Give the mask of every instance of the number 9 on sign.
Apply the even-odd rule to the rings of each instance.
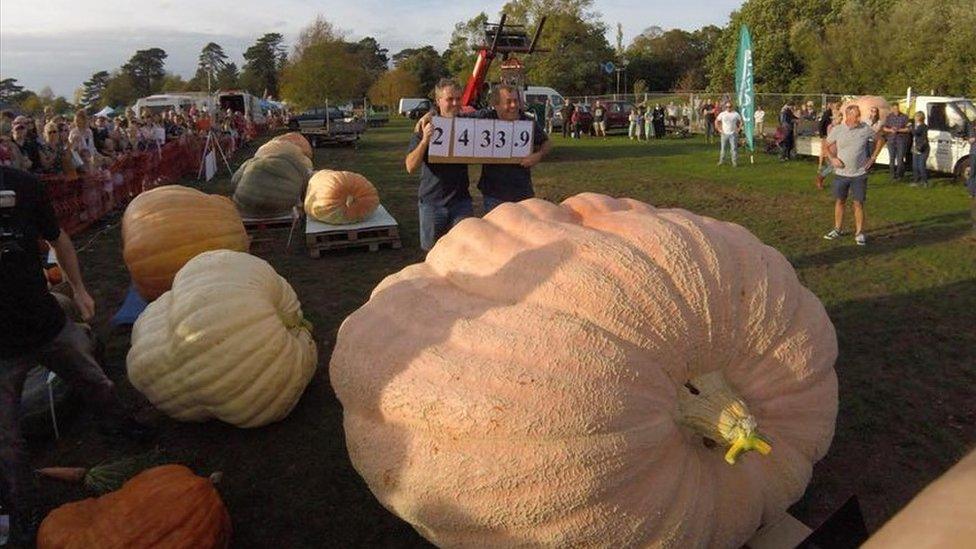
[[[515,121],[512,136],[511,152],[510,156],[513,158],[523,158],[529,155],[532,151],[534,124],[532,121]]]

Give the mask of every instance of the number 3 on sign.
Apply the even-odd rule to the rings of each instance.
[[[428,150],[429,156],[448,157],[450,154],[452,119],[436,116],[431,118],[432,132]]]
[[[511,158],[523,158],[532,153],[533,141],[534,123],[531,121],[515,121],[512,136]]]
[[[477,119],[475,123],[474,157],[483,157],[488,158],[493,156],[494,134],[494,120],[486,119]]]

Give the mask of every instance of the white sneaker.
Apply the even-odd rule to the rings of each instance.
[[[829,231],[829,232],[825,234],[823,238],[829,240],[833,240],[841,236],[842,232],[836,228],[834,228]]]
[[[860,233],[855,236],[855,243],[860,246],[865,246],[866,244],[866,238],[864,234]]]

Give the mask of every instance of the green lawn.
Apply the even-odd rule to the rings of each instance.
[[[876,528],[924,486],[960,458],[976,441],[976,240],[972,235],[969,201],[962,186],[939,178],[932,189],[916,189],[890,181],[883,169],[871,178],[867,207],[869,247],[857,248],[851,237],[832,243],[820,238],[832,224],[832,204],[827,191],[814,190],[812,161],[780,163],[772,156],[758,153],[752,166],[745,155],[738,168],[716,167],[717,146],[706,146],[701,138],[635,143],[618,134],[605,140],[568,141],[556,136],[554,153],[533,171],[538,196],[557,201],[585,190],[635,198],[660,206],[673,206],[741,224],[791,259],[802,281],[823,301],[837,329],[841,352],[836,367],[840,383],[840,408],[836,436],[827,457],[817,465],[808,493],[792,510],[807,524],[817,525],[852,494],[859,495],[870,530]],[[216,423],[182,424],[163,418],[157,447],[170,459],[186,463],[200,472],[225,471],[220,489],[234,520],[236,547],[421,546],[424,540],[377,503],[347,460],[341,425],[341,409],[328,383],[327,365],[339,323],[366,300],[372,288],[384,277],[423,257],[417,238],[416,178],[403,172],[403,159],[409,131],[405,122],[395,122],[386,128],[371,129],[357,149],[317,149],[316,167],[360,171],[377,185],[386,208],[399,220],[405,248],[371,253],[353,250],[312,260],[300,244],[285,253],[285,232],[255,246],[254,253],[269,260],[296,289],[319,342],[320,369],[297,408],[285,421],[257,430],[242,430]],[[107,320],[121,302],[128,280],[121,256],[118,227],[100,234],[81,255],[86,278],[100,308],[97,323],[108,342],[108,370],[132,403],[141,399],[123,380],[127,335],[107,333]],[[70,421],[60,442],[35,444],[35,465],[89,465],[113,457],[143,451],[147,447],[100,438],[87,420]],[[82,496],[82,492],[46,481],[41,484],[45,503],[51,506]],[[225,175],[202,188],[227,194],[230,178]],[[75,239],[84,244],[94,232]],[[234,157],[240,164],[248,150]]]

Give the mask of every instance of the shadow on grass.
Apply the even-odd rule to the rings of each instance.
[[[836,365],[840,402],[835,438],[826,458],[816,466],[812,484],[794,510],[806,524],[819,524],[852,494],[859,496],[870,531],[875,530],[928,484],[962,457],[976,442],[976,401],[972,398],[976,381],[976,279],[969,279],[916,292],[839,303],[827,311],[836,327],[840,352]]]
[[[585,147],[577,146],[564,146],[567,140],[559,139],[553,140],[553,151],[546,157],[545,162],[574,162],[587,161],[618,160],[630,158],[641,158],[671,156],[675,156],[688,153],[689,145],[697,143],[687,140],[664,140],[652,143],[640,142],[632,142],[624,144],[610,140],[602,143],[606,146],[589,146]],[[598,145],[602,140],[594,138],[590,141]]]
[[[931,217],[916,221],[896,223],[882,226],[868,231],[868,245],[862,249],[853,242],[853,236],[842,237],[842,244],[827,250],[790,259],[796,269],[809,267],[831,265],[851,258],[883,254],[914,246],[922,246],[952,240],[972,230],[969,212],[960,211]]]

